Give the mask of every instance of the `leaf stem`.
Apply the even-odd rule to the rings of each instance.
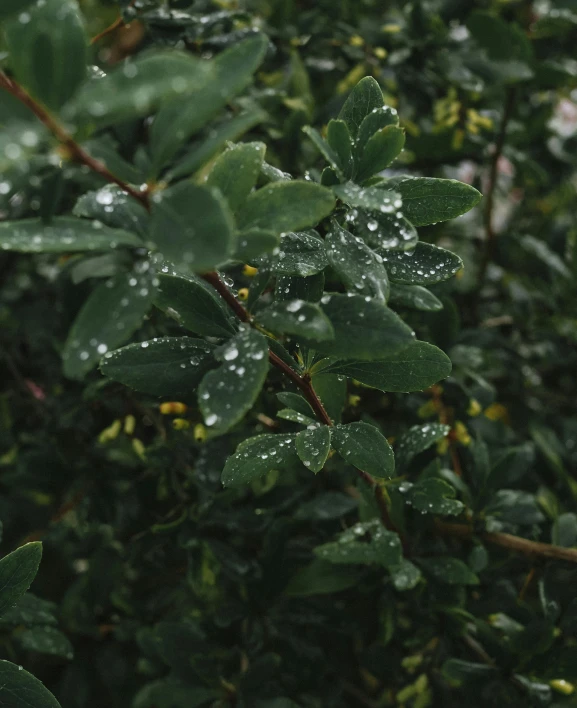
[[[479,273],[479,289],[483,284],[488,266],[493,256],[497,234],[493,223],[495,195],[498,178],[498,172],[499,162],[503,152],[508,125],[511,119],[515,105],[516,93],[514,88],[510,86],[507,90],[500,126],[490,164],[489,181],[485,200],[484,221],[485,236],[484,251]]]
[[[269,359],[272,365],[284,373],[299,388],[321,422],[331,427],[333,423],[322,402],[316,393],[309,375],[302,376],[280,358],[273,351],[269,350]],[[203,275],[204,280],[213,286],[239,318],[243,322],[251,323],[252,319],[250,315],[222,280],[217,272],[210,272]],[[374,488],[375,497],[383,525],[389,530],[398,532],[391,520],[383,490],[371,475],[357,468],[357,472],[362,479]]]
[[[465,539],[470,539],[477,535],[484,541],[525,555],[536,556],[558,560],[562,560],[573,563],[577,563],[577,550],[529,540],[524,538],[505,533],[489,532],[485,531],[478,534],[474,531],[473,527],[465,524],[453,523],[435,520],[435,528],[440,534]]]
[[[61,144],[66,147],[71,158],[80,163],[85,165],[105,179],[107,182],[115,184],[138,201],[149,211],[150,206],[147,191],[140,191],[117,177],[101,162],[95,159],[83,149],[45,107],[38,102],[21,86],[15,81],[7,76],[4,72],[0,71],[0,87],[12,95],[31,110],[34,114],[48,129]]]

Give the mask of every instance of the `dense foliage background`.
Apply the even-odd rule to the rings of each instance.
[[[577,233],[575,191],[577,184],[577,2],[573,0],[412,0],[132,0],[0,0],[0,274],[0,513],[3,559],[0,563],[0,650],[0,706],[50,708],[59,705],[32,675],[43,681],[63,708],[175,708],[212,707],[279,708],[577,705],[577,479]],[[285,457],[278,470],[269,463],[270,443],[250,453],[248,469],[233,455],[238,444],[261,433],[283,440],[304,432],[320,436],[306,442]],[[186,380],[169,349],[150,374],[139,369],[159,338],[189,336],[205,336],[186,345]],[[408,364],[396,348],[377,374],[372,350],[407,338],[406,322],[426,345]],[[363,159],[357,142],[347,149],[337,115],[353,130],[377,105],[372,148]],[[224,369],[240,349],[254,357],[248,395]],[[388,211],[375,215],[374,200],[391,192],[404,203],[393,229]],[[217,413],[193,393],[204,375],[201,392],[226,382]],[[456,179],[465,184],[430,182],[417,196],[399,176]],[[152,206],[152,243],[178,270],[149,255],[147,207]],[[185,272],[193,260],[196,274],[222,267],[224,278],[211,283]],[[282,363],[265,371],[258,364],[267,342]],[[316,427],[314,390],[334,427]],[[237,329],[236,316],[249,309],[260,329]],[[335,344],[325,335],[346,309]],[[102,354],[133,341],[122,360]],[[347,448],[346,430],[370,436]],[[188,254],[192,229],[204,247]],[[402,239],[420,261],[408,267]],[[306,300],[301,320],[289,303]],[[296,239],[279,234],[317,227]],[[387,342],[371,337],[383,325]]]

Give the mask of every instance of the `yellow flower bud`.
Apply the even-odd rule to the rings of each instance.
[[[394,34],[400,32],[401,30],[401,26],[397,24],[391,23],[389,23],[382,26],[381,29],[382,32],[390,34]]]
[[[137,438],[132,438],[132,446],[133,450],[137,455],[140,459],[144,460],[146,456],[145,455],[145,447],[141,440]]]
[[[181,402],[165,402],[159,405],[159,410],[162,415],[183,415],[187,410],[187,405]]]
[[[134,433],[136,421],[135,417],[132,415],[127,415],[124,421],[124,430],[125,434],[130,435]]]
[[[247,276],[248,277],[253,277],[257,274],[258,270],[258,269],[247,264],[245,264],[243,268],[243,275]]]
[[[484,414],[487,418],[493,421],[501,420],[506,421],[508,417],[508,412],[506,407],[501,404],[497,403],[493,403],[485,409]]]
[[[564,679],[554,679],[549,682],[550,686],[557,692],[567,696],[572,694],[575,690],[575,685],[569,682]]]
[[[357,407],[359,403],[361,399],[362,398],[358,395],[350,395],[348,399],[348,404],[353,407]]]
[[[178,430],[185,430],[189,428],[191,423],[187,420],[182,418],[175,418],[172,422],[173,429]]]
[[[467,430],[466,426],[461,422],[457,421],[454,426],[455,437],[459,442],[465,446],[467,446],[471,443],[472,439],[470,435]]]
[[[382,47],[375,47],[373,51],[374,55],[378,58],[382,60],[383,60],[387,57],[388,53],[386,49]]]
[[[121,420],[115,420],[109,427],[105,429],[100,433],[98,437],[98,441],[102,444],[114,440],[119,434],[121,430],[122,426]]]
[[[349,44],[353,46],[357,46],[359,47],[364,45],[364,40],[360,35],[354,34],[356,35],[352,35],[349,39]]]
[[[194,439],[198,442],[201,442],[205,440],[207,434],[205,426],[200,423],[195,425],[193,432]]]
[[[473,398],[474,399],[470,399],[469,406],[467,412],[469,416],[474,417],[478,416],[482,410],[481,406],[477,400]]]
[[[248,288],[242,288],[238,290],[238,298],[242,301],[246,301],[248,298],[249,292]]]

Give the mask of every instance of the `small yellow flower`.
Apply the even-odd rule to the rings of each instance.
[[[137,455],[140,459],[144,460],[146,456],[145,455],[145,447],[141,440],[137,438],[132,438],[132,446],[133,450]]]
[[[457,421],[454,426],[454,431],[455,437],[459,442],[465,446],[467,446],[471,443],[472,439],[468,432],[466,427],[461,421]]]
[[[374,55],[379,59],[383,60],[387,57],[388,53],[386,49],[382,47],[375,47],[373,51]]]
[[[349,39],[349,43],[350,45],[359,47],[364,45],[364,40],[360,35],[354,34],[356,35],[352,35]]]
[[[125,434],[130,435],[134,433],[136,421],[135,417],[132,415],[127,415],[124,421],[124,430]]]
[[[476,399],[472,398],[469,403],[469,406],[467,412],[469,416],[474,417],[478,416],[482,410],[481,406]]]
[[[246,301],[248,298],[249,292],[248,288],[242,288],[238,290],[238,298],[242,301]]]
[[[195,425],[193,432],[193,437],[197,442],[201,442],[205,440],[207,435],[205,426],[200,423]]]
[[[175,418],[172,422],[173,429],[178,430],[185,430],[189,428],[191,423],[187,420],[182,418]]]
[[[245,264],[242,271],[245,276],[249,277],[253,277],[257,274],[258,270],[258,269],[247,264]]]
[[[381,29],[382,32],[390,34],[394,34],[400,32],[402,28],[399,24],[389,23],[382,26]]]
[[[496,421],[500,420],[505,421],[508,419],[508,411],[506,407],[501,404],[497,403],[493,403],[485,409],[484,414],[489,420]]]
[[[575,690],[575,685],[563,679],[554,679],[549,682],[550,686],[557,692],[567,696],[573,694]]]
[[[159,408],[161,415],[181,415],[185,414],[188,408],[187,405],[181,402],[165,402],[160,404]]]
[[[105,429],[100,433],[98,437],[98,441],[102,444],[109,442],[117,438],[120,432],[121,432],[122,424],[121,420],[117,419],[109,427]]]

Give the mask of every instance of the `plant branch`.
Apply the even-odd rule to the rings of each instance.
[[[515,103],[516,95],[514,87],[509,87],[507,91],[500,126],[490,164],[489,181],[485,200],[484,221],[485,237],[484,250],[479,275],[479,287],[481,287],[485,278],[487,269],[494,252],[496,233],[493,222],[495,195],[498,178],[498,172],[499,162],[503,152],[508,125],[511,119]]]
[[[322,402],[316,393],[309,375],[302,376],[273,352],[269,349],[269,359],[272,365],[284,373],[299,388],[321,422],[331,427],[333,423]],[[210,272],[203,275],[204,280],[213,286],[239,318],[243,322],[251,323],[252,319],[250,315],[222,280],[217,272]],[[382,489],[371,475],[357,468],[357,472],[362,479],[374,488],[376,500],[383,525],[389,530],[397,531],[390,517],[386,500]]]
[[[507,533],[483,532],[476,534],[472,526],[464,524],[452,523],[436,520],[435,527],[440,534],[464,539],[470,539],[477,535],[483,540],[494,545],[529,556],[536,556],[558,560],[562,560],[573,563],[577,563],[577,550],[540,542],[536,542]]]
[[[124,19],[121,14],[117,19],[102,31],[91,39],[90,44],[93,45],[109,34],[113,32],[120,27],[124,25]],[[127,9],[133,7],[135,0],[131,0],[131,1],[127,7]]]
[[[71,158],[77,162],[85,165],[105,179],[107,182],[115,184],[142,204],[145,208],[149,209],[148,193],[137,189],[115,176],[103,163],[95,159],[82,148],[44,106],[38,102],[21,86],[15,81],[7,76],[4,72],[0,71],[0,87],[12,95],[31,110],[35,115],[67,150]]]

